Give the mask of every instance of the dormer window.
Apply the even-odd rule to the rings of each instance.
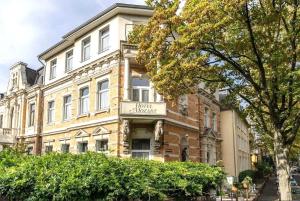
[[[108,27],[104,28],[104,29],[100,31],[99,38],[99,53],[103,52],[109,49],[109,27]]]
[[[50,80],[56,78],[56,72],[57,60],[55,59],[51,61],[50,64]]]

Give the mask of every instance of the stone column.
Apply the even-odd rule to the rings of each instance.
[[[129,94],[130,90],[130,69],[129,58],[124,58],[125,62],[124,71],[124,99],[125,101],[129,101],[130,99],[130,92]]]
[[[150,85],[149,96],[149,102],[155,102],[154,98],[155,96],[155,92],[153,83],[150,81]]]
[[[157,96],[157,102],[163,102],[163,99],[162,94],[161,96],[158,92],[156,98]]]

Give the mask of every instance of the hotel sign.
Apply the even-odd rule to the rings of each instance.
[[[156,115],[154,116],[161,115],[166,115],[166,104],[164,103],[158,103],[150,102],[152,103],[144,102],[121,102],[121,114],[124,115]]]

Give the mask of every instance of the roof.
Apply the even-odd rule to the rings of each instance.
[[[30,68],[26,67],[26,73],[27,83],[31,86],[35,84],[35,81],[38,74],[37,71]]]
[[[39,57],[39,58],[60,45],[66,42],[68,37],[79,31],[88,25],[94,22],[101,17],[108,13],[117,8],[126,8],[139,9],[154,10],[151,7],[143,5],[125,4],[121,3],[117,3],[104,10],[99,13],[82,24],[72,30],[63,36],[62,35],[62,40],[52,46],[37,56]]]

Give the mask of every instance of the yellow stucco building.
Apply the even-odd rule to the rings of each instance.
[[[60,152],[83,153],[87,151],[95,151],[122,157],[136,157],[163,161],[182,160],[200,161],[215,164],[221,157],[220,110],[218,99],[218,94],[211,94],[200,88],[198,95],[189,95],[181,96],[177,102],[169,102],[156,92],[146,73],[144,66],[137,63],[135,59],[137,51],[135,46],[127,43],[127,36],[135,24],[144,24],[152,15],[153,11],[150,7],[125,4],[115,4],[62,37],[62,40],[42,53],[38,57],[45,64],[40,70],[32,70],[25,63],[19,62],[11,68],[11,72],[8,90],[0,99],[0,144],[12,144],[18,142],[26,144],[28,153],[38,154],[53,151]]]

